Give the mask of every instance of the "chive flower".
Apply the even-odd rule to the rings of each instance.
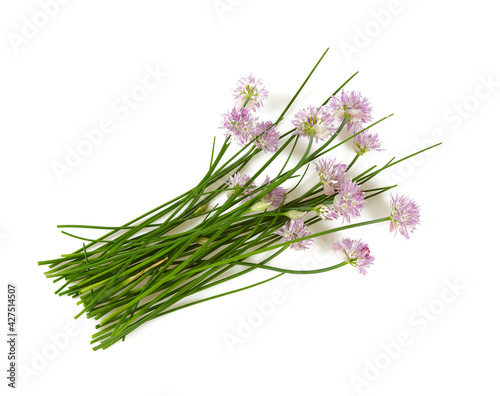
[[[323,106],[317,107],[309,106],[308,108],[302,109],[297,112],[293,121],[292,122],[295,128],[294,134],[306,137],[313,135],[317,140],[326,140],[336,129],[334,123],[334,119],[327,110]]]
[[[362,155],[370,151],[383,151],[377,133],[372,133],[367,130],[355,136],[353,139],[354,148],[356,153]]]
[[[284,202],[285,200],[285,196],[288,190],[282,187],[278,186],[265,195],[262,199],[263,202],[271,202],[271,203],[275,208],[279,208]],[[262,185],[263,186],[270,184],[270,180],[269,176],[266,176],[266,178]]]
[[[233,91],[233,98],[235,99],[236,109],[239,110],[245,106],[245,108],[255,111],[262,106],[262,101],[270,95],[262,83],[260,79],[255,79],[252,74],[246,76],[242,76],[238,82],[236,87]]]
[[[395,197],[391,194],[391,198],[390,231],[396,234],[399,232],[402,235],[407,239],[411,238],[409,233],[413,233],[416,228],[416,226],[420,224],[420,208],[415,202],[415,201],[406,196],[399,196],[397,193]]]
[[[346,221],[350,223],[352,218],[359,217],[364,206],[364,193],[360,186],[355,183],[351,179],[347,178],[341,183],[337,194],[334,199],[334,207],[336,212]]]
[[[335,220],[339,218],[339,216],[334,209],[326,205],[322,204],[315,206],[314,210],[322,220]]]
[[[302,219],[292,219],[283,226],[276,231],[275,230],[275,234],[282,236],[281,242],[289,241],[300,238],[305,237],[312,234],[304,223]],[[289,247],[296,251],[305,250],[311,246],[314,240],[311,239],[307,239],[298,241],[291,244]]]
[[[318,161],[318,163],[314,163],[315,169],[319,177],[324,189],[324,193],[329,196],[334,195],[338,189],[340,185],[346,178],[347,165],[340,163],[336,163],[336,160],[331,158],[323,158]]]
[[[226,181],[226,185],[230,188],[236,189],[245,186],[251,178],[247,173],[242,173],[238,172],[233,175]],[[250,184],[241,192],[240,192],[239,196],[246,196],[251,194],[253,190],[256,186],[254,182]],[[234,191],[228,191],[227,196],[228,198],[236,192]]]
[[[252,117],[251,113],[248,109],[244,108],[240,110],[233,108],[225,114],[222,113],[223,119],[219,128],[225,130],[224,136],[242,146],[246,144],[254,137],[257,120]]]
[[[367,270],[374,262],[374,257],[370,255],[370,250],[367,244],[359,240],[353,240],[349,238],[342,238],[342,240],[333,244],[333,249],[336,255],[342,260],[357,268],[360,274],[365,275]]]
[[[269,152],[274,153],[278,150],[280,135],[275,126],[270,120],[266,122],[261,122],[257,124],[255,129],[253,133],[256,138],[255,139],[254,143],[257,148],[262,149],[265,153]]]
[[[363,129],[362,125],[372,120],[371,113],[372,109],[367,98],[363,97],[360,92],[345,92],[343,89],[340,96],[332,96],[327,105],[329,111],[332,116],[340,122],[346,117],[348,118],[347,124],[347,130],[356,133]]]

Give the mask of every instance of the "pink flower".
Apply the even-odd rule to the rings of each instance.
[[[249,76],[245,76],[241,77],[237,84],[236,88],[233,91],[233,97],[236,102],[236,109],[240,110],[247,101],[245,108],[254,111],[262,106],[262,101],[268,97],[269,95],[268,91],[265,88],[260,79],[256,80],[251,73]]]
[[[420,208],[415,202],[415,201],[406,196],[398,196],[398,193],[394,198],[391,193],[391,206],[392,208],[390,216],[391,220],[390,231],[395,231],[395,234],[399,233],[409,240],[410,235],[409,234],[414,232],[416,226],[420,224],[419,218],[420,214]]]
[[[233,188],[237,189],[237,188],[245,186],[251,178],[247,173],[243,173],[237,172],[228,179],[226,183],[229,188]],[[256,186],[254,182],[251,182],[241,193],[241,188],[238,196],[246,196],[251,194],[253,190]],[[227,191],[227,197],[229,197],[235,193],[235,191]]]
[[[281,241],[285,242],[304,237],[312,234],[307,228],[302,219],[292,219],[283,226],[276,231],[275,230],[275,234],[282,236]],[[306,250],[314,242],[310,239],[306,239],[301,241],[295,242],[290,245],[290,249],[291,248],[297,251],[302,250]]]
[[[322,220],[334,220],[338,219],[339,215],[335,212],[335,210],[330,207],[326,205],[320,204],[322,205],[317,205],[314,209],[318,215]]]
[[[271,121],[258,123],[253,133],[256,137],[254,143],[256,147],[262,149],[264,153],[269,152],[275,153],[278,149],[280,135],[275,126]]]
[[[254,136],[258,119],[253,118],[249,110],[245,108],[238,110],[235,108],[223,115],[222,126],[218,128],[226,130],[225,137],[230,139],[243,146],[247,144]]]
[[[362,189],[350,179],[346,179],[341,184],[338,191],[338,195],[335,196],[334,201],[334,207],[336,212],[343,217],[344,220],[350,223],[352,218],[359,217],[364,206],[364,194]]]
[[[269,192],[261,198],[261,202],[268,203],[272,204],[275,208],[279,208],[282,204],[284,202],[285,196],[288,190],[282,187],[278,186]],[[258,194],[252,194],[252,191],[247,189],[248,193],[244,201],[245,202],[251,199]],[[262,187],[270,184],[270,179],[267,174],[264,181],[261,185]],[[253,183],[252,189],[256,185]]]
[[[282,204],[284,202],[285,196],[288,190],[282,187],[278,186],[265,195],[261,200],[264,202],[271,202],[272,204],[275,208],[279,208]],[[262,186],[270,184],[270,180],[269,176],[266,176],[266,178],[262,185]]]
[[[370,250],[367,244],[359,240],[352,240],[349,238],[342,238],[341,242],[336,242],[332,245],[334,251],[340,259],[352,265],[357,268],[359,273],[366,276],[366,270],[374,263],[374,257],[370,255]]]
[[[334,122],[334,118],[328,113],[324,107],[316,108],[310,105],[308,108],[299,110],[296,114],[292,123],[296,129],[293,133],[301,136],[308,137],[312,135],[318,140],[326,140],[336,129]]]
[[[340,122],[346,117],[348,118],[347,125],[347,129],[355,133],[363,129],[362,125],[372,120],[371,113],[372,109],[367,98],[362,97],[360,92],[344,92],[343,89],[339,97],[333,95],[327,105],[328,109],[332,116]]]
[[[380,142],[378,138],[378,133],[372,133],[366,130],[353,138],[353,143],[355,147],[355,151],[359,154],[362,155],[372,150],[377,151],[384,151],[380,147]]]
[[[316,163],[314,165],[324,189],[324,193],[330,196],[335,194],[339,187],[346,177],[347,165],[335,162],[335,159],[327,158],[322,158]]]

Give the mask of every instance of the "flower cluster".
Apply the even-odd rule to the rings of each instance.
[[[353,138],[354,149],[357,154],[362,155],[370,151],[383,151],[377,133],[372,133],[367,130],[357,135]]]
[[[297,112],[293,121],[292,122],[295,128],[294,134],[306,137],[313,136],[318,140],[326,140],[336,129],[334,123],[334,119],[328,111],[323,106],[316,108],[310,105],[308,108],[302,109]]]
[[[372,109],[367,98],[361,96],[361,92],[345,92],[342,89],[340,96],[332,96],[327,105],[330,113],[338,122],[342,122],[346,116],[347,118],[347,129],[351,132],[356,133],[363,129],[363,124],[364,124],[372,120],[371,113]]]
[[[346,118],[347,130],[356,135],[352,141],[356,154],[362,155],[370,151],[382,151],[378,135],[367,130],[360,133],[366,123],[372,120],[370,102],[358,92],[348,92],[342,91],[340,95],[331,97],[327,105],[318,107],[310,106],[297,112],[292,122],[295,127],[293,133],[305,137],[314,137],[316,141],[329,139]],[[238,87],[233,91],[237,106],[224,116],[223,123],[227,136],[243,145],[254,139],[254,144],[265,152],[277,152],[280,137],[273,122],[259,122],[251,113],[262,106],[262,100],[269,95],[259,80],[251,76],[240,79]],[[348,166],[331,158],[320,158],[314,165],[325,195],[334,198],[330,203],[316,205],[312,209],[321,220],[336,220],[340,218],[347,223],[360,216],[365,202],[364,193],[360,185],[347,176]],[[391,231],[399,232],[407,238],[418,223],[418,207],[411,199],[396,196],[391,199]],[[360,273],[366,275],[366,269],[374,262],[367,245],[359,240],[344,239],[334,244],[334,250],[342,256],[345,261],[357,267]],[[308,211],[290,210],[284,213],[291,220],[274,232],[282,237],[282,241],[291,241],[311,234],[303,220]],[[285,204],[286,189],[278,186],[263,197],[253,208],[264,211],[270,204],[277,208]],[[250,179],[250,175],[237,173],[226,182],[232,188],[244,186]],[[306,250],[312,242],[311,239],[291,243],[291,248],[295,250]],[[244,202],[254,197],[255,183],[251,183],[240,195],[246,197]],[[268,185],[271,179],[267,176],[262,186]]]
[[[339,218],[339,216],[337,212],[332,208],[326,205],[322,204],[315,206],[314,210],[322,220],[335,220]]]
[[[226,186],[231,189],[237,189],[245,186],[247,187],[238,195],[245,198],[242,202],[246,202],[253,198],[258,193],[254,193],[256,186],[255,181],[246,186],[251,178],[251,176],[246,173],[237,172],[226,181]],[[275,208],[279,208],[285,201],[285,197],[288,190],[280,186],[279,185],[265,194],[260,201],[262,204],[257,203],[254,210],[258,208],[266,208],[272,204]],[[261,184],[261,187],[265,187],[271,183],[270,177],[266,175],[265,181]],[[227,192],[227,198],[234,194],[232,190]],[[267,203],[270,205],[263,205]]]
[[[223,115],[222,128],[226,130],[225,135],[226,138],[231,138],[231,140],[236,142],[241,145],[246,145],[254,137],[257,125],[257,120],[252,117],[251,113],[248,109],[244,108],[240,110],[234,108]]]
[[[250,181],[251,177],[246,173],[242,173],[238,172],[233,175],[226,181],[226,185],[231,189],[238,190],[245,186],[247,187],[240,192],[239,196],[249,196],[253,190],[256,186],[254,182],[253,182],[246,186],[248,182]],[[228,198],[233,195],[236,191],[231,190],[226,193]]]
[[[370,151],[382,151],[379,139],[377,133],[372,133],[365,129],[362,133],[358,133],[365,128],[365,124],[372,120],[371,113],[372,109],[367,98],[362,96],[360,92],[344,92],[343,89],[339,97],[333,96],[328,103],[328,107],[334,117],[338,122],[342,122],[345,117],[347,117],[347,130],[356,135],[353,140],[354,149],[357,154],[362,155]]]
[[[333,250],[341,260],[358,268],[359,274],[366,275],[366,270],[374,263],[374,257],[370,255],[370,250],[367,244],[359,240],[353,240],[349,238],[342,238],[342,240],[333,244]]]
[[[345,179],[343,183],[340,186],[337,194],[334,199],[334,209],[344,220],[350,223],[352,218],[359,217],[364,206],[364,193],[360,186],[358,185],[350,179]]]
[[[367,98],[361,96],[361,92],[346,92],[342,90],[340,96],[332,96],[326,106],[315,107],[310,106],[297,112],[292,122],[295,128],[294,133],[303,136],[308,137],[312,135],[318,140],[324,140],[331,136],[343,122],[344,118],[347,118],[347,130],[354,134],[360,131],[364,128],[364,124],[372,120],[371,113],[372,109]]]
[[[278,150],[280,135],[276,129],[276,125],[269,121],[266,122],[261,122],[257,124],[253,134],[255,137],[254,143],[257,148],[262,149],[265,153],[269,152],[274,153]]]
[[[275,208],[279,208],[284,202],[287,191],[285,188],[278,186],[266,194],[261,200],[261,201],[266,202],[270,202]],[[266,176],[266,178],[262,185],[263,186],[270,184],[270,180],[269,176]]]
[[[329,196],[334,195],[336,191],[338,191],[340,185],[346,178],[347,165],[340,163],[336,163],[336,159],[327,158],[323,158],[318,161],[318,163],[314,163],[315,169],[319,177],[324,189],[324,193]]]
[[[294,134],[307,137],[312,135],[318,140],[324,140],[330,137],[340,126],[345,118],[347,118],[346,126],[348,131],[356,134],[365,128],[365,124],[372,120],[371,113],[372,109],[367,98],[363,97],[360,92],[345,92],[343,89],[339,96],[332,96],[327,104],[318,108],[310,106],[297,112],[293,121],[292,121],[295,128]],[[376,133],[370,133],[367,129],[354,137],[353,142],[355,150],[360,156],[370,151],[381,151],[380,142]]]
[[[399,196],[397,193],[395,197],[391,195],[391,212],[390,217],[391,221],[390,226],[390,232],[394,231],[396,235],[398,232],[407,239],[409,239],[411,233],[413,233],[417,225],[420,224],[420,208],[415,202],[415,201],[406,196]]]
[[[304,223],[302,219],[292,219],[274,233],[282,237],[281,241],[285,242],[309,236],[311,233],[307,227]],[[302,250],[306,250],[313,243],[313,239],[306,239],[299,241],[291,243],[289,247],[297,251]]]
[[[270,121],[262,122],[256,117],[252,113],[262,106],[262,101],[268,97],[268,92],[264,87],[260,80],[257,80],[251,75],[241,78],[233,92],[233,97],[235,100],[235,106],[225,114],[222,114],[223,119],[219,128],[225,130],[224,136],[239,145],[244,146],[253,141],[256,147],[266,152],[276,152],[278,148],[280,136],[275,124]]]
[[[251,73],[249,76],[244,76],[240,78],[235,89],[233,91],[233,97],[236,102],[236,109],[239,110],[244,107],[251,110],[255,111],[262,106],[262,101],[270,95],[262,83],[260,79],[256,80]]]
[[[322,158],[315,164],[315,169],[321,181],[325,195],[330,196],[334,196],[333,209],[325,205],[320,205],[314,209],[321,219],[333,220],[341,216],[344,221],[350,222],[352,218],[360,217],[360,212],[363,208],[364,198],[363,190],[346,175],[347,167],[345,164],[337,163],[335,159],[327,158]]]

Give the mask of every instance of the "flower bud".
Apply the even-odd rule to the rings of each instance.
[[[252,212],[262,211],[268,208],[271,204],[271,202],[266,202],[260,201],[253,205],[249,211]]]
[[[200,214],[206,212],[209,206],[210,202],[207,203],[197,209],[194,213],[195,214]]]
[[[207,241],[208,243],[209,238],[203,237],[199,237],[198,239],[197,237],[196,243],[200,244],[198,245],[204,245]]]
[[[283,214],[286,216],[290,218],[291,219],[295,219],[295,220],[303,218],[306,215],[307,211],[303,211],[291,210]]]

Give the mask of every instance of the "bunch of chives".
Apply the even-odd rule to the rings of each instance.
[[[64,283],[55,293],[77,298],[82,309],[76,318],[84,314],[100,321],[91,342],[95,350],[108,348],[147,321],[186,307],[253,287],[272,280],[286,273],[311,274],[329,271],[350,264],[364,275],[373,261],[368,245],[360,240],[345,238],[332,245],[340,263],[322,269],[303,271],[275,267],[267,264],[288,248],[303,250],[309,248],[316,237],[357,227],[389,221],[390,229],[408,238],[419,222],[419,207],[406,196],[391,197],[391,209],[384,217],[364,222],[352,223],[370,199],[397,186],[383,186],[363,190],[364,185],[381,172],[432,147],[414,153],[398,160],[394,158],[381,167],[373,166],[358,174],[351,175],[351,167],[365,152],[381,150],[378,135],[368,130],[389,117],[372,122],[370,103],[358,93],[342,90],[355,73],[318,107],[310,106],[297,112],[293,121],[294,128],[282,135],[278,131],[279,125],[328,50],[321,57],[275,122],[259,122],[255,115],[268,93],[261,82],[252,76],[243,77],[234,91],[235,107],[224,116],[225,141],[216,153],[214,139],[207,173],[195,187],[181,195],[119,227],[72,225],[61,225],[60,228],[100,229],[108,232],[96,239],[89,239],[64,231],[67,235],[84,241],[82,248],[56,259],[38,262],[49,267],[45,276]],[[269,271],[274,274],[266,280],[224,293],[201,298],[198,294],[256,269]],[[354,153],[349,165],[338,163],[325,155],[343,144],[352,144]],[[293,193],[303,181],[311,164],[315,167],[317,184],[302,194]],[[281,158],[284,164],[277,175],[257,186],[256,180]],[[265,154],[266,161],[252,176],[244,172],[245,167],[260,153]],[[325,231],[312,233],[309,228],[319,221],[342,222]],[[243,146],[235,154],[226,159],[231,143]],[[307,139],[307,148],[298,154],[298,139]],[[349,136],[337,143],[338,136],[344,129]],[[226,198],[222,204],[211,204],[225,194]],[[265,254],[259,262],[252,261],[252,257]],[[281,185],[291,181],[293,186],[287,189]],[[192,223],[188,231],[179,231]],[[300,158],[294,161],[294,153]]]

